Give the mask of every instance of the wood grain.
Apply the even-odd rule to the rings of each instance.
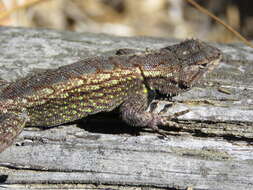
[[[136,129],[126,125],[115,118],[115,115],[109,116],[98,115],[91,118],[86,122],[82,122],[46,129],[31,127],[26,128],[19,137],[16,143],[0,155],[0,187],[25,189],[29,187],[46,188],[72,188],[95,189],[103,188],[120,189],[128,189],[149,187],[151,189],[161,188],[184,189],[189,188],[211,190],[215,189],[219,190],[253,189],[253,81],[253,50],[240,44],[215,44],[226,54],[220,66],[211,73],[195,88],[174,98],[175,103],[168,109],[167,114],[179,110],[190,109],[189,113],[179,118],[179,127],[163,127],[170,135],[165,139],[147,129]],[[63,64],[69,64],[81,58],[104,54],[111,54],[119,48],[129,48],[144,49],[148,47],[152,49],[159,48],[175,42],[165,39],[143,38],[127,38],[46,30],[37,30],[17,28],[0,28],[0,74],[4,79],[13,80],[31,73],[33,69],[50,68],[55,68]],[[156,110],[163,109],[168,102],[161,101]]]

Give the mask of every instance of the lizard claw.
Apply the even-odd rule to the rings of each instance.
[[[186,110],[180,111],[175,113],[168,116],[166,117],[169,119],[173,119],[178,117],[182,115],[184,115],[189,112],[191,111],[188,109]]]
[[[189,112],[191,111],[188,109],[186,110],[182,110],[184,111],[177,112],[171,115],[167,116],[162,116],[162,125],[165,126],[173,126],[178,128],[179,126],[176,122],[172,121],[171,120],[176,118]]]
[[[151,126],[150,128],[156,133],[164,137],[168,137],[168,135],[164,132],[163,132],[156,126]]]
[[[186,110],[178,112],[177,112],[169,116],[162,116],[156,115],[155,118],[154,116],[152,121],[148,127],[149,127],[156,133],[157,133],[163,136],[163,137],[167,137],[167,134],[166,133],[161,131],[158,127],[158,125],[165,126],[172,126],[178,128],[179,128],[179,126],[176,122],[172,121],[171,120],[171,119],[176,118],[189,112],[191,110]]]

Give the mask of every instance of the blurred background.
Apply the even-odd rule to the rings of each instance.
[[[193,37],[208,41],[225,42],[230,42],[237,41],[236,37],[233,35],[221,25],[217,23],[209,17],[201,13],[184,0],[0,0],[0,26],[17,26],[39,28],[47,28],[63,30],[98,33],[105,33],[123,36],[151,36],[160,37],[185,38]],[[233,27],[248,39],[253,39],[253,0],[195,0],[201,5]]]

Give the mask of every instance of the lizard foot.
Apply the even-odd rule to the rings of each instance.
[[[152,121],[148,126],[149,127],[155,132],[165,137],[167,137],[167,135],[166,133],[161,131],[158,127],[158,125],[165,126],[173,126],[178,128],[180,126],[175,122],[170,120],[173,119],[174,119],[189,112],[191,110],[185,110],[183,111],[177,112],[171,115],[167,116],[162,116],[158,114],[159,115],[154,115],[154,117]]]
[[[179,127],[177,123],[171,120],[174,119],[189,112],[190,110],[187,109],[187,110],[180,111],[175,113],[168,116],[161,116],[161,125],[164,126],[170,126]]]

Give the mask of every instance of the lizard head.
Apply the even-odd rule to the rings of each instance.
[[[212,70],[219,62],[221,58],[221,51],[218,49],[205,43],[198,40],[187,40],[179,44],[163,48],[155,54],[155,61],[144,66],[143,73],[146,80],[149,88],[156,91],[161,94],[171,96],[187,90],[193,86],[198,80],[200,78],[208,72]]]

